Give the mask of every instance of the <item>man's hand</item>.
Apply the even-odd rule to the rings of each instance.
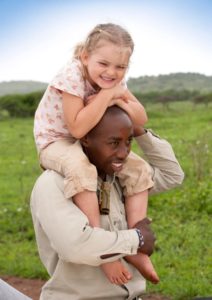
[[[133,124],[134,126],[133,130],[134,128],[134,137],[140,136],[146,133],[146,131],[142,126]]]
[[[151,221],[147,218],[144,218],[144,219],[136,223],[134,227],[140,230],[143,237],[144,244],[138,250],[138,252],[141,252],[150,256],[153,253],[154,249],[154,244],[156,239],[153,232],[150,227],[150,225]]]

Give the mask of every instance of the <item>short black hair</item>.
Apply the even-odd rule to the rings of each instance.
[[[95,134],[96,134],[96,132],[101,124],[102,120],[109,115],[114,116],[122,114],[125,114],[130,120],[130,118],[125,110],[124,110],[118,106],[117,105],[113,105],[113,106],[108,107],[105,112],[101,119],[100,120],[97,125],[88,132],[88,135],[91,136]]]

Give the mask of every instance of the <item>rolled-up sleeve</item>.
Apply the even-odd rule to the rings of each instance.
[[[93,228],[88,225],[88,219],[74,204],[71,200],[64,197],[63,188],[63,178],[58,174],[53,171],[45,171],[38,179],[32,192],[31,201],[31,208],[36,234],[37,242],[39,239],[39,234],[38,230],[42,231],[52,248],[62,260],[75,263],[97,266],[105,262],[117,260],[117,258],[125,255],[136,254],[139,242],[137,234],[134,229],[109,232],[101,228]],[[101,259],[101,256],[107,254],[114,254],[114,253],[118,255],[105,259]]]
[[[154,182],[154,187],[150,190],[150,194],[157,193],[169,190],[182,184],[184,177],[184,173],[178,161],[170,144],[166,140],[162,139],[155,135],[151,131],[147,131],[147,133],[143,135],[136,138],[138,144],[142,150],[150,165],[152,170],[152,178]]]

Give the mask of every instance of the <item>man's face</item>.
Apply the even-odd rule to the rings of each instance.
[[[131,143],[133,136],[133,130],[132,123],[128,115],[122,112],[118,114],[106,114],[94,130],[90,133],[84,138],[82,143],[84,147],[86,153],[91,163],[95,165],[98,171],[99,176],[104,178],[106,174],[111,175],[114,173],[121,171],[122,168],[130,151],[131,147]]]

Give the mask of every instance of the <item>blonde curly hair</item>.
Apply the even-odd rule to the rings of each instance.
[[[88,35],[85,41],[78,44],[76,46],[74,50],[74,58],[80,59],[80,57],[83,51],[90,53],[95,49],[97,45],[100,40],[104,40],[112,43],[119,46],[124,47],[129,47],[133,53],[134,47],[134,43],[131,36],[128,32],[128,31],[119,25],[118,25],[111,23],[106,23],[104,24],[99,24],[96,26],[94,28]]]

